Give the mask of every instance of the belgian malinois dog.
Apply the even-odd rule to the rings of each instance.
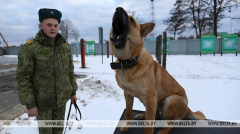
[[[146,108],[146,114],[140,114],[135,116],[135,119],[147,120],[151,120],[160,119],[161,117],[165,120],[170,120],[193,119],[202,120],[206,119],[205,115],[201,111],[192,112],[188,106],[188,100],[184,89],[158,62],[154,61],[151,55],[143,46],[143,37],[146,37],[153,29],[155,25],[154,23],[139,24],[133,17],[128,15],[124,9],[118,6],[113,16],[112,27],[110,33],[111,49],[113,54],[117,59],[115,63],[111,63],[112,69],[115,69],[116,75],[116,80],[119,87],[123,89],[126,102],[126,121],[131,119],[132,115],[133,97],[137,97],[144,105]],[[172,129],[169,127],[165,127],[157,132],[159,134],[166,134]],[[144,127],[144,134],[153,134],[153,127]],[[130,127],[127,127],[127,123],[125,122],[120,129],[123,132],[129,131]],[[160,111],[162,114],[161,116]]]

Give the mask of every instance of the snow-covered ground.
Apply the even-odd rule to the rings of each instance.
[[[201,110],[208,119],[233,121],[240,122],[240,106],[239,108],[240,100],[240,56],[235,56],[235,54],[225,54],[221,57],[220,55],[213,56],[211,53],[210,55],[202,55],[201,57],[198,55],[173,55],[167,56],[167,71],[185,88],[189,102],[189,107],[194,111]],[[81,68],[81,58],[74,56],[75,74],[86,75],[88,77],[81,79],[77,79],[78,86],[77,95],[78,101],[77,101],[82,113],[82,120],[119,120],[120,117],[125,107],[125,101],[122,90],[117,85],[115,79],[115,72],[111,69],[109,64],[112,60],[112,58],[106,58],[105,54],[102,65],[102,56],[86,56],[86,69]],[[86,127],[82,126],[82,128],[76,127],[71,128],[71,130],[67,129],[67,134],[81,133],[86,134],[98,133],[105,134],[112,134],[115,129],[114,127],[106,128],[97,127],[97,128]],[[12,127],[10,125],[0,128],[2,134],[15,134],[38,133],[38,128],[34,127],[33,128],[25,127]],[[135,99],[133,109],[146,111],[144,107],[138,99]],[[29,118],[26,113],[15,120],[34,120],[34,117]],[[66,117],[68,112],[70,102],[67,102]],[[73,109],[71,114],[76,113]]]

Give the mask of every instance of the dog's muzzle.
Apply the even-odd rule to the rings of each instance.
[[[111,43],[116,47],[114,48],[120,49],[124,47],[126,42],[126,38],[128,31],[129,27],[128,29],[128,16],[126,12],[122,7],[117,7],[113,17],[112,26],[112,32],[110,36],[110,39]]]

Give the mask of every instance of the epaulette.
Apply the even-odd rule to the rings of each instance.
[[[66,44],[70,45],[67,41]]]
[[[30,45],[31,44],[34,42],[31,40],[29,40],[29,42],[28,40],[26,44]]]

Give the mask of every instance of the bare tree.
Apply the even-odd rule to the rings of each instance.
[[[73,32],[72,36],[75,41],[78,42],[80,37],[80,32],[78,28],[74,28],[73,31]]]
[[[176,39],[180,40],[184,40],[188,38],[185,36],[181,36],[183,35],[180,36]]]
[[[219,26],[218,22],[222,19],[226,17],[224,13],[227,9],[229,13],[230,11],[231,13],[232,8],[240,6],[240,1],[238,0],[213,0],[212,6],[213,8],[213,15],[212,15],[214,19],[213,20],[213,24],[214,26],[213,31],[215,36],[217,37],[217,30],[219,27]]]
[[[240,24],[240,14],[239,17],[230,17],[231,19],[235,21],[239,24]],[[238,33],[240,33],[240,28],[239,31]]]
[[[202,32],[206,32],[207,30],[205,29],[209,29],[212,27],[206,27],[213,24],[212,22],[211,13],[210,13],[211,11],[210,6],[212,2],[212,0],[190,0],[185,4],[186,10],[187,15],[188,13],[188,21],[190,28],[195,30],[195,33],[197,38],[201,38]]]
[[[233,7],[237,7],[240,5],[240,1],[238,0],[176,0],[176,3],[174,4],[174,8],[170,11],[171,17],[166,20],[164,20],[164,24],[168,24],[167,32],[171,31],[175,35],[177,29],[177,31],[182,30],[177,28],[179,28],[184,25],[188,27],[190,29],[194,29],[197,38],[201,37],[202,33],[207,33],[213,31],[214,31],[214,35],[217,35],[217,29],[223,24],[219,22],[224,18],[232,18],[228,16],[226,16],[225,11],[229,11],[230,13],[233,8]],[[184,31],[185,29],[181,29]],[[177,11],[180,10],[181,12]],[[179,21],[181,22],[176,22]]]
[[[66,40],[69,41],[67,40],[73,37],[74,30],[74,26],[72,22],[67,18],[62,20],[61,21],[59,28],[59,33],[64,37],[65,37]]]
[[[139,23],[144,23],[144,19],[140,16],[142,15],[136,13],[136,11],[132,11],[128,10],[127,13],[131,16]]]
[[[185,31],[186,31],[187,27],[186,22],[187,22],[187,18],[185,14],[185,12],[182,7],[184,6],[181,4],[185,4],[180,0],[177,0],[175,4],[174,3],[174,7],[170,12],[170,16],[171,14],[170,18],[169,18],[165,20],[163,20],[163,23],[168,26],[166,29],[166,31],[169,31],[167,32],[174,35],[174,41],[175,39],[176,34],[180,35],[181,34]]]

